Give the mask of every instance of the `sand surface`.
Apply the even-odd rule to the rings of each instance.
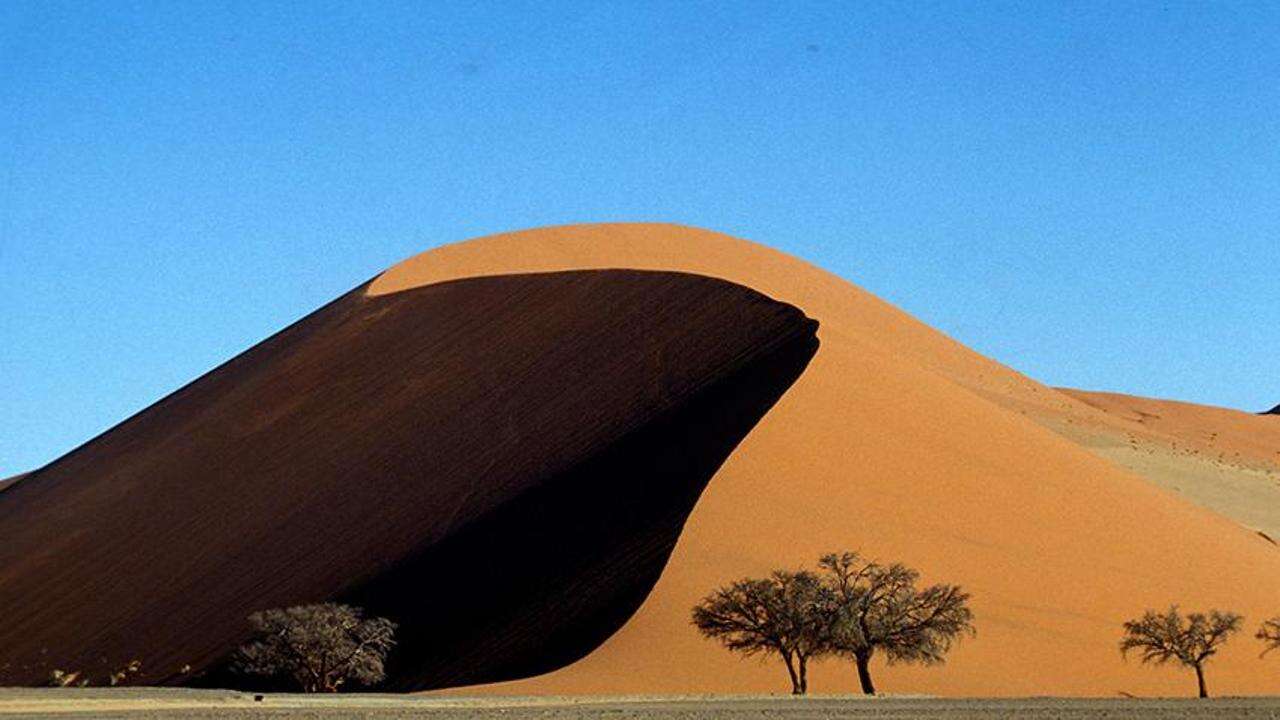
[[[368,718],[372,719],[433,718],[445,720],[498,717],[539,718],[545,720],[715,719],[817,718],[913,718],[951,720],[978,718],[1052,720],[1081,720],[1122,717],[1173,720],[1196,718],[1274,718],[1280,711],[1280,698],[1192,700],[1064,699],[1041,698],[1007,699],[864,698],[847,696],[793,698],[781,696],[689,697],[604,697],[468,698],[448,699],[385,695],[327,696],[267,695],[257,702],[251,694],[214,691],[114,689],[110,690],[0,690],[0,717],[57,718],[80,717],[109,718]]]
[[[1061,392],[1105,413],[1105,418],[1070,412],[1036,414],[1043,423],[1086,447],[1091,451],[1137,473],[1155,483],[1275,539],[1280,539],[1280,417],[1187,403],[1062,388]]]
[[[600,225],[547,229],[496,236],[438,248],[402,263],[374,281],[369,292],[381,295],[455,278],[504,273],[612,267],[678,270],[723,277],[797,306],[820,322],[821,348],[808,369],[732,456],[706,489],[655,589],[630,621],[594,653],[565,669],[525,681],[467,689],[465,693],[551,694],[754,693],[785,690],[785,674],[780,665],[738,658],[697,635],[689,625],[688,610],[707,590],[738,577],[806,564],[830,549],[857,548],[873,556],[904,561],[922,570],[925,580],[960,582],[973,593],[979,636],[959,647],[942,668],[874,667],[881,690],[949,695],[1114,694],[1181,694],[1194,688],[1188,673],[1123,662],[1116,648],[1120,623],[1152,606],[1223,607],[1245,613],[1249,627],[1280,610],[1280,552],[1255,532],[1102,456],[1046,425],[1042,417],[1065,411],[1106,426],[1109,413],[979,355],[836,276],[769,248],[723,235],[671,225]],[[1243,635],[1227,646],[1208,671],[1211,693],[1269,693],[1280,687],[1277,662],[1260,660],[1255,642]],[[847,692],[855,686],[852,667],[832,660],[812,669],[810,687],[819,692]]]

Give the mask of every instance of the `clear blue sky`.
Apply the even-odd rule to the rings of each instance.
[[[443,242],[524,227],[587,221],[662,220],[707,227],[766,242],[842,274],[982,352],[1046,382],[1258,409],[1280,402],[1280,3],[605,3],[263,3],[75,2],[0,3],[0,476],[40,466],[398,260]]]

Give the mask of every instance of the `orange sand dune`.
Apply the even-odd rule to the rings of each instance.
[[[1187,673],[1123,663],[1116,649],[1120,622],[1151,606],[1224,607],[1243,612],[1250,626],[1280,610],[1280,550],[1257,534],[1088,450],[1053,424],[1118,422],[1093,399],[1049,388],[973,352],[830,273],[773,250],[720,234],[671,225],[597,225],[544,229],[485,238],[432,250],[394,267],[370,284],[374,296],[457,278],[505,273],[594,268],[679,270],[725,278],[796,306],[819,322],[820,348],[809,367],[721,468],[700,498],[657,585],[629,622],[589,656],[560,670],[527,680],[465,689],[468,693],[673,693],[786,691],[785,673],[777,664],[743,660],[700,638],[688,623],[689,609],[707,590],[740,576],[806,564],[829,549],[858,548],[873,556],[902,560],[921,569],[926,580],[958,581],[972,591],[980,635],[957,648],[944,668],[876,668],[882,691],[977,695],[1064,694],[1187,694],[1192,680]],[[1208,673],[1211,693],[1274,693],[1280,689],[1280,664],[1257,659],[1259,647],[1246,634],[1227,646]],[[810,688],[817,692],[852,691],[856,685],[851,667],[829,661],[812,670]]]

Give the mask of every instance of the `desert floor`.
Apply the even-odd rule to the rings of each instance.
[[[1230,698],[1201,701],[1190,699],[950,699],[899,697],[869,699],[849,696],[813,696],[797,699],[784,696],[674,697],[638,697],[438,698],[398,695],[303,696],[271,694],[256,702],[253,695],[239,692],[153,689],[0,689],[0,716],[43,718],[87,717],[102,718],[462,718],[500,717],[558,720],[656,718],[751,718],[1031,718],[1035,720],[1105,718],[1274,718],[1280,716],[1280,698]]]

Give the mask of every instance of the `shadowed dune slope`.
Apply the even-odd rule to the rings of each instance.
[[[922,570],[925,581],[959,581],[972,591],[980,635],[958,647],[943,668],[874,667],[882,691],[983,695],[1188,693],[1194,679],[1175,669],[1153,670],[1122,660],[1117,650],[1120,623],[1145,609],[1177,602],[1187,608],[1226,607],[1245,613],[1250,624],[1280,610],[1280,551],[1255,533],[1148,481],[1047,426],[1043,418],[1065,412],[1104,423],[1108,413],[988,360],[841,279],[782,253],[721,234],[670,225],[621,224],[549,228],[483,238],[432,250],[392,268],[369,285],[372,295],[391,295],[442,281],[485,274],[618,267],[682,271],[721,277],[798,307],[821,322],[821,347],[807,370],[731,456],[705,490],[655,588],[632,618],[597,650],[564,669],[527,680],[463,689],[464,693],[618,693],[785,692],[788,688],[781,664],[740,659],[697,635],[689,623],[689,608],[711,588],[741,576],[810,563],[824,550],[856,547],[873,556],[902,560]],[[1280,668],[1258,658],[1258,646],[1241,636],[1212,661],[1209,690],[1225,694],[1273,692],[1280,687]],[[852,667],[829,660],[811,670],[810,688],[817,693],[856,689]]]
[[[86,673],[97,683],[135,658],[141,661],[140,683],[225,683],[222,663],[249,631],[244,618],[255,610],[334,599],[353,602],[401,624],[387,688],[416,689],[523,677],[563,666],[595,648],[630,616],[654,584],[698,495],[727,455],[802,371],[816,349],[815,322],[795,308],[725,281],[680,273],[606,270],[473,278],[377,296],[359,287],[0,494],[0,683],[40,684],[54,668]]]

